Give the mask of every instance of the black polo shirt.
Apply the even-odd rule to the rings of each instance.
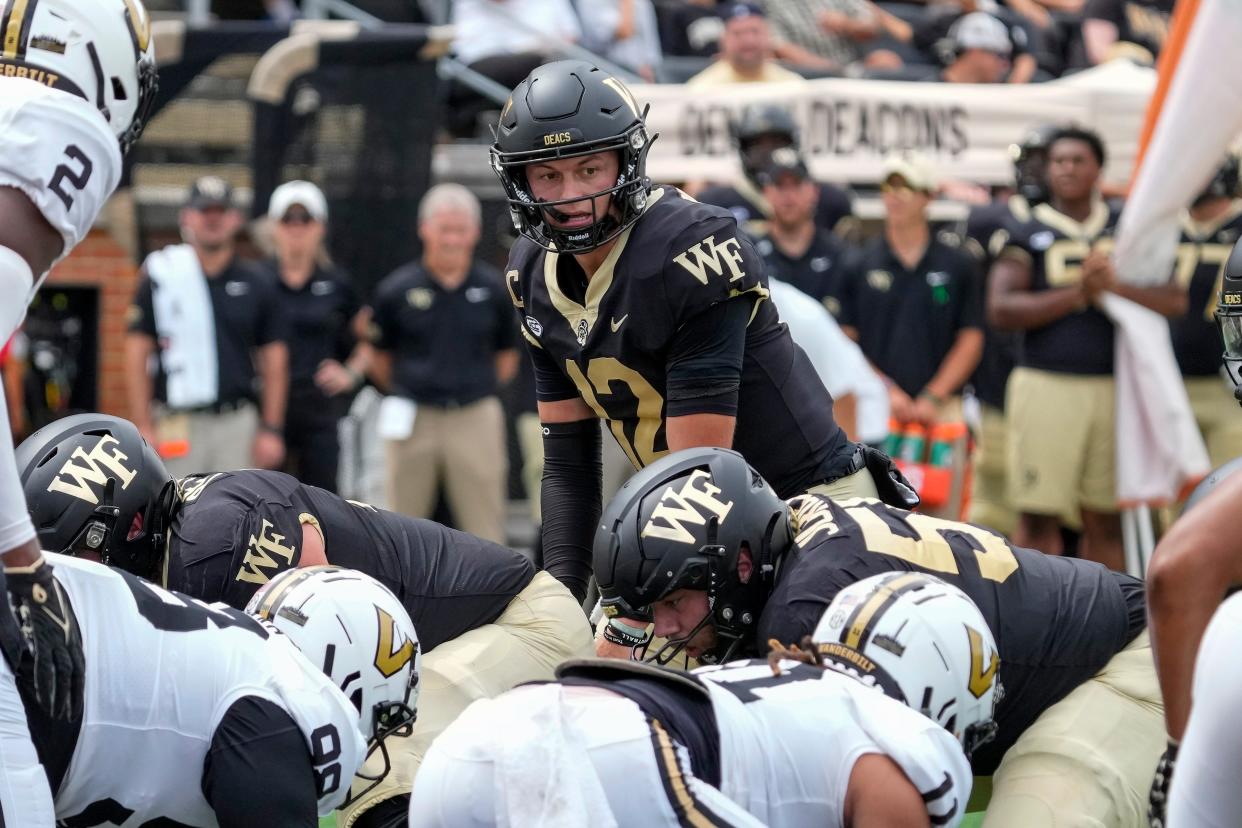
[[[393,354],[393,391],[423,404],[443,406],[465,405],[497,392],[494,356],[499,352],[516,347],[516,333],[510,301],[498,272],[486,264],[475,262],[462,285],[452,291],[445,290],[427,273],[420,262],[407,264],[386,277],[377,287],[373,301],[372,339],[376,346]]]
[[[235,258],[223,271],[206,279],[213,310],[218,368],[218,403],[227,404],[256,399],[258,391],[254,351],[273,342],[288,341],[288,320],[274,275],[254,263],[242,261]],[[148,335],[160,345],[153,302],[153,283],[144,273],[128,314],[128,331]],[[156,400],[166,401],[165,376],[161,365],[155,381],[154,394]]]
[[[1113,23],[1118,28],[1118,41],[1135,44],[1147,50],[1154,57],[1158,57],[1168,34],[1170,20],[1174,6],[1174,0],[1088,0],[1082,14],[1083,20],[1098,19]]]
[[[857,328],[863,353],[907,394],[917,395],[933,377],[962,329],[983,327],[976,261],[970,255],[933,237],[919,262],[909,271],[891,250],[884,235],[874,238],[858,251],[842,284],[841,324]]]
[[[846,265],[847,248],[837,237],[818,228],[809,246],[800,256],[792,256],[780,248],[768,233],[760,234],[755,241],[755,249],[764,261],[768,275],[792,286],[811,297],[820,300],[828,311],[835,317],[840,318],[841,282]]]

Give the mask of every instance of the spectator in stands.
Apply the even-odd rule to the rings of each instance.
[[[912,28],[911,43],[944,69],[930,74],[925,80],[973,83],[1026,83],[1033,80],[1040,66],[1030,46],[1028,30],[1009,14],[1006,20],[1001,9],[994,13],[980,11],[966,12],[961,8],[950,6],[931,6],[921,22]]]
[[[933,49],[944,68],[924,79],[953,83],[1001,83],[1011,75],[1011,60],[1014,56],[1014,37],[1025,43],[1025,36],[1020,28],[1011,29],[997,18],[985,12],[975,12],[959,17],[949,28],[945,37],[933,43]],[[1035,69],[1035,60],[1028,54],[1024,54],[1022,78],[1013,78],[1014,82],[1027,82]]]
[[[983,345],[982,316],[976,263],[968,253],[945,243],[931,232],[926,213],[935,189],[934,178],[926,158],[913,154],[888,158],[882,172],[882,195],[885,211],[884,232],[867,243],[851,261],[851,268],[842,280],[841,321],[844,331],[855,339],[888,386],[892,416],[901,423],[915,422],[927,426],[961,415],[957,396],[979,362]]]
[[[1126,58],[1144,65],[1153,65],[1167,36],[1170,17],[1174,6],[1174,0],[1088,0],[1083,14],[1082,33],[1088,61],[1094,65],[1116,58]]]
[[[826,62],[826,66],[842,71],[854,65],[864,65],[874,68],[898,68],[903,62],[899,55],[886,48],[867,49],[865,44],[879,44],[878,39],[909,27],[868,0],[780,0],[768,3],[768,10],[776,38],[783,43],[802,49]]]
[[[651,0],[590,0],[590,13],[582,16],[583,46],[610,61],[635,72],[649,82],[654,82],[662,56],[655,10]]]
[[[784,147],[772,152],[769,161],[758,177],[763,187],[763,194],[772,210],[765,231],[756,236],[755,249],[764,260],[768,276],[781,280],[818,301],[836,318],[840,313],[841,279],[844,271],[846,248],[835,236],[816,225],[815,214],[820,188],[811,178],[805,162],[794,148]]]
[[[357,348],[350,325],[360,306],[349,276],[331,263],[324,242],[328,214],[325,196],[313,183],[293,180],[277,188],[270,199],[268,213],[275,245],[275,259],[265,264],[279,283],[281,301],[289,317],[289,363],[290,381],[285,433],[287,456],[283,469],[307,484],[336,492],[340,451],[338,421],[346,414],[351,396],[362,385],[366,362],[364,349]]]
[[[471,69],[509,89],[514,88],[534,68],[561,55],[560,48],[563,44],[577,42],[582,36],[579,20],[570,0],[453,0],[451,21],[454,31],[452,50],[456,58]],[[500,107],[496,103],[485,99],[461,83],[457,83],[450,89],[448,115],[450,129],[457,135],[472,135],[480,130],[479,117],[485,112]]]
[[[731,128],[738,149],[743,176],[731,185],[709,185],[699,190],[696,196],[700,201],[729,209],[741,227],[753,235],[761,234],[772,209],[762,192],[758,176],[768,164],[774,151],[786,147],[798,152],[798,129],[788,109],[775,105],[758,105],[745,108],[741,117]],[[839,187],[823,182],[817,184],[818,196],[815,206],[815,224],[825,231],[833,231],[841,220],[852,213],[850,195]]]
[[[673,0],[657,5],[656,10],[660,25],[660,37],[664,54],[679,57],[712,57],[717,55],[725,24],[717,9],[717,0]]]
[[[719,59],[687,82],[687,86],[698,88],[739,83],[805,82],[803,77],[781,66],[773,59],[774,47],[768,23],[762,9],[757,4],[732,2],[725,5],[720,13],[725,22],[720,44],[721,49]]]
[[[419,207],[419,235],[424,247],[421,260],[401,267],[378,284],[372,304],[373,377],[391,393],[380,416],[380,430],[387,438],[387,501],[392,510],[416,517],[431,517],[442,481],[458,528],[480,537],[504,544],[508,469],[504,414],[496,394],[498,386],[511,380],[517,371],[516,330],[508,295],[498,272],[473,257],[481,233],[481,209],[477,198],[461,184],[441,184],[429,190]]]
[[[287,319],[274,277],[256,266],[236,259],[235,239],[244,222],[228,183],[213,175],[197,179],[179,216],[184,244],[169,246],[148,256],[142,268],[142,278],[128,313],[127,374],[131,418],[145,438],[164,453],[169,471],[177,478],[192,473],[252,467],[272,469],[280,466],[285,454],[283,435],[288,387]]]
[[[1054,133],[1049,144],[1047,166],[1049,201],[1031,209],[1031,221],[1010,224],[1008,240],[988,274],[987,320],[996,328],[1024,332],[1018,365],[1010,376],[1005,403],[1008,428],[1010,500],[1020,513],[1014,543],[1055,555],[1063,552],[1061,525],[1082,522],[1083,538],[1079,555],[1122,571],[1125,566],[1115,480],[1116,446],[1113,322],[1097,305],[1102,292],[1109,291],[1170,317],[1186,312],[1186,291],[1173,280],[1165,285],[1138,288],[1119,281],[1108,254],[1118,213],[1101,199],[1098,184],[1106,158],[1103,142],[1093,131],[1067,126]]]

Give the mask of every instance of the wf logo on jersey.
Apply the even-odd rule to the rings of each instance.
[[[718,276],[722,276],[726,267],[732,275],[729,281],[737,281],[745,276],[744,264],[739,241],[732,237],[717,243],[713,234],[675,257],[673,261],[679,264],[705,286],[708,282],[708,270]]]
[[[55,478],[49,485],[47,491],[66,494],[96,505],[110,475],[117,480],[122,489],[128,488],[138,470],[129,468],[126,463],[128,456],[118,449],[119,441],[111,435],[103,435],[89,452],[76,447]]]
[[[722,490],[711,483],[711,474],[702,470],[695,470],[679,490],[670,487],[666,488],[640,536],[644,538],[657,538],[689,544],[697,542],[694,534],[686,528],[687,525],[702,526],[706,524],[708,516],[715,515],[722,524],[733,505],[733,501],[725,502],[717,497]]]
[[[285,536],[274,532],[274,525],[264,518],[259,534],[249,537],[247,551],[235,580],[261,585],[265,584],[275,575],[292,565],[296,549],[293,545],[284,545]]]

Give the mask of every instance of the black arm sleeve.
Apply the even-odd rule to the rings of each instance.
[[[361,814],[354,823],[354,828],[404,828],[408,824],[410,804],[410,795],[398,795],[379,802]]]
[[[678,329],[673,339],[668,362],[666,388],[668,417],[702,413],[736,416],[746,338],[746,332],[756,297],[747,295],[715,304],[692,318]]]
[[[596,419],[543,425],[544,467],[541,489],[542,537],[545,569],[572,592],[579,601],[584,601],[592,569],[592,549],[594,532],[602,511],[602,470],[600,425]]]
[[[220,828],[255,828],[278,825],[293,828],[318,828],[318,793],[309,750],[302,733],[288,713],[272,702],[247,695],[230,707],[217,727],[204,764],[201,791],[214,810]]]

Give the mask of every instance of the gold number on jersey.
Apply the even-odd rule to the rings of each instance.
[[[898,536],[879,515],[868,506],[866,501],[850,500],[841,503],[846,513],[859,524],[868,551],[889,555],[933,571],[954,574],[959,572],[952,548],[944,533],[951,531],[964,535],[974,541],[972,548],[982,577],[1001,584],[1019,568],[1019,563],[1004,538],[985,529],[968,524],[949,521],[917,513],[906,514],[903,521],[913,532],[915,537]]]
[[[1204,319],[1209,322],[1214,321],[1214,315],[1218,302],[1225,265],[1232,250],[1231,245],[1214,243],[1182,243],[1178,247],[1175,279],[1184,288],[1188,288],[1196,272],[1200,265],[1219,266],[1214,286],[1203,311]]]
[[[1114,243],[1112,239],[1099,239],[1093,244],[1083,240],[1061,239],[1054,242],[1044,254],[1044,264],[1047,283],[1050,287],[1062,287],[1079,284],[1082,279],[1082,263],[1092,250],[1099,250],[1106,253],[1112,250]]]
[[[641,469],[666,453],[655,449],[655,442],[662,420],[663,398],[641,374],[612,357],[598,357],[589,361],[585,375],[574,361],[566,359],[566,372],[577,387],[582,398],[600,419],[607,421],[615,439],[636,469]],[[627,437],[622,421],[610,418],[598,397],[613,395],[613,383],[622,384],[637,401],[638,424],[632,441]]]

